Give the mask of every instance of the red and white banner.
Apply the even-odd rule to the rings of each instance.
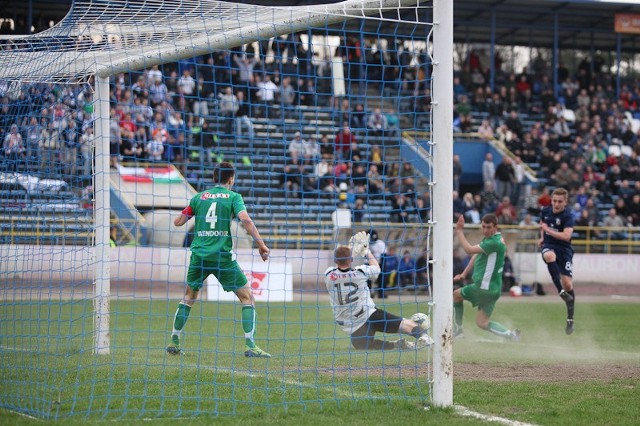
[[[291,266],[289,263],[271,261],[267,262],[244,263],[239,261],[240,267],[244,270],[256,301],[272,302],[277,301],[282,301],[289,302],[293,300],[292,271]],[[234,301],[238,299],[233,292],[225,292],[215,277],[212,275],[205,280],[205,285],[207,289],[207,299],[221,301]]]
[[[133,167],[118,165],[118,170],[122,178],[125,182],[148,183],[179,183],[184,181],[183,177],[177,169],[172,165],[162,165],[142,167]]]
[[[614,25],[614,29],[616,33],[621,33],[640,34],[640,14],[615,14]]]

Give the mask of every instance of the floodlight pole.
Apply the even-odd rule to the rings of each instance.
[[[433,208],[433,227],[434,255],[433,274],[434,296],[433,333],[435,344],[433,359],[433,393],[432,402],[434,406],[446,407],[453,404],[452,320],[453,302],[452,290],[453,276],[453,236],[452,223],[453,211],[452,202],[453,180],[452,166],[453,156],[453,0],[434,0],[433,58],[433,123],[432,134],[434,167]]]
[[[94,123],[95,137],[93,143],[95,164],[93,178],[94,188],[94,200],[93,204],[95,241],[94,256],[95,265],[94,274],[94,355],[108,355],[110,351],[110,330],[109,326],[110,310],[110,242],[110,215],[109,140],[110,136],[109,125],[110,116],[109,93],[109,77],[95,76],[95,93],[94,100],[95,112]]]

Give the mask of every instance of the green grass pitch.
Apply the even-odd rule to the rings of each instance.
[[[4,303],[0,308],[0,383],[2,387],[0,424],[37,424],[32,420],[15,412],[26,411],[30,416],[72,424],[118,419],[119,423],[134,424],[143,419],[154,419],[154,424],[169,424],[173,418],[209,419],[217,424],[323,424],[414,423],[483,424],[481,420],[461,416],[452,409],[423,409],[429,398],[428,387],[430,359],[428,351],[410,352],[364,353],[351,350],[347,336],[333,325],[328,303],[259,304],[257,342],[274,356],[269,360],[245,358],[239,305],[199,301],[193,309],[183,337],[186,354],[175,358],[164,353],[177,301],[134,299],[111,302],[111,355],[92,356],[93,338],[92,302],[86,301]],[[473,325],[474,310],[465,305],[465,338],[454,343],[454,402],[480,413],[528,423],[550,425],[597,424],[636,425],[640,416],[640,343],[638,303],[578,303],[575,332],[571,337],[564,334],[564,305],[546,298],[500,301],[493,317],[507,326],[522,328],[524,338],[518,343],[503,342]],[[389,305],[387,310],[408,316],[420,309],[415,304]]]

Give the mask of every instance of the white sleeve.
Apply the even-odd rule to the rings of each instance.
[[[381,270],[379,266],[371,265],[361,265],[357,267],[356,266],[355,270],[361,271],[369,278],[375,277],[376,276],[380,274]]]

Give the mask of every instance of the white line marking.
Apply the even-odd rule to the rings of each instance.
[[[460,405],[454,405],[454,408],[457,414],[468,417],[472,417],[478,419],[490,422],[494,422],[510,426],[536,426],[536,424],[517,421],[501,417],[482,414],[474,411],[472,411],[465,407]]]
[[[530,343],[519,342],[515,343],[508,342],[505,340],[497,340],[483,338],[479,338],[474,340],[474,342],[481,343],[491,343],[498,344],[502,345],[508,343],[512,344],[515,346],[519,346],[531,348],[565,350],[573,347],[570,345],[564,346],[550,345],[546,345]],[[640,355],[636,352],[630,352],[615,350],[611,350],[598,348],[596,352],[619,356],[621,357],[635,359]]]
[[[616,294],[612,295],[611,294],[610,298],[616,300],[628,300],[635,299],[638,297],[636,296],[618,295],[614,295]]]
[[[635,358],[639,355],[637,352],[628,352],[616,350],[610,350],[598,348],[597,347],[596,351],[600,353],[607,353],[612,355],[616,355]],[[552,349],[556,349],[561,350],[570,349],[571,347],[570,345],[564,346],[544,345],[534,344],[530,344],[524,343],[523,345],[531,348]]]
[[[199,418],[197,417],[160,417],[158,418],[143,418],[140,420],[149,422],[159,420],[164,420],[162,421],[171,420],[196,420]],[[112,422],[118,421],[118,422],[122,420],[109,420]]]
[[[7,408],[1,408],[0,410],[16,414],[23,417],[27,418],[31,420],[42,421],[44,421],[44,419],[39,418],[31,416],[27,414],[17,411],[12,410]]]
[[[312,389],[316,389],[319,387],[315,384],[307,384],[297,380],[292,380],[276,377],[268,372],[262,374],[225,367],[204,367],[207,369],[217,372],[237,374],[252,378],[263,377],[271,379],[275,379],[286,385]],[[364,399],[386,399],[386,397],[375,397],[367,394],[351,391],[341,389],[340,385],[322,387],[324,390],[334,395],[336,394],[345,398]],[[183,363],[182,366],[200,369],[204,366],[191,363]],[[292,370],[292,374],[296,374],[296,372]]]
[[[13,347],[2,345],[0,345],[0,351],[19,352],[31,353],[35,354],[44,355],[54,355],[56,354],[50,352],[31,349],[27,348]]]

